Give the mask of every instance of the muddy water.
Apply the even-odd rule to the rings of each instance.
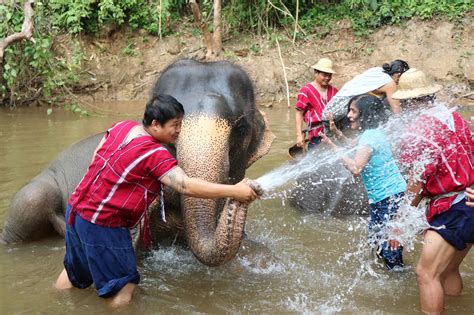
[[[332,217],[317,215],[302,215],[282,198],[256,201],[250,208],[246,229],[249,237],[267,246],[274,254],[276,258],[262,265],[255,263],[259,258],[237,259],[224,267],[212,268],[204,267],[190,253],[179,248],[160,249],[146,254],[139,262],[142,281],[131,305],[120,312],[124,314],[185,313],[400,313],[418,313],[418,295],[414,270],[420,247],[419,241],[413,251],[405,253],[406,270],[399,273],[389,273],[374,263],[370,255],[363,250],[366,235],[364,218],[356,216]],[[118,109],[110,104],[95,104],[106,110],[107,115],[82,118],[70,112],[57,109],[49,117],[44,108],[29,108],[12,111],[1,109],[0,117],[0,225],[4,222],[8,205],[14,193],[40,171],[62,150],[75,141],[103,130],[112,123],[124,117],[123,110],[131,107],[126,118],[139,118],[142,103],[125,103]],[[93,289],[57,293],[51,287],[61,269],[64,252],[63,240],[57,236],[29,244],[0,246],[0,314],[106,313],[110,312],[104,300],[97,298]],[[287,158],[287,149],[294,141],[294,125],[293,110],[281,109],[266,109],[273,132],[278,136],[269,154],[252,166],[248,173],[249,177],[256,178],[284,163]],[[474,308],[474,256],[471,251],[463,265],[464,291],[461,297],[447,299],[447,314],[469,314]],[[465,109],[464,116],[469,119],[474,113]]]

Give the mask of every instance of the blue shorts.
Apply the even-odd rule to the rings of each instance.
[[[126,284],[131,283],[139,284],[140,276],[137,270],[136,265],[135,253],[132,244],[130,233],[127,228],[110,228],[99,226],[83,219],[79,215],[75,215],[74,222],[72,225],[66,224],[66,252],[64,260],[64,265],[71,283],[78,288],[85,288],[94,283],[99,296],[104,298],[113,296],[121,290]],[[69,204],[66,213],[66,223],[68,220],[70,207]]]
[[[309,141],[308,146],[308,150],[311,150],[315,148],[315,147],[321,143],[321,139],[322,139],[319,135],[318,137],[314,137]]]
[[[451,206],[449,210],[433,217],[430,223],[431,226],[436,227],[440,227],[444,226],[444,228],[432,229],[443,237],[446,241],[457,249],[461,251],[465,249],[468,243],[474,243],[474,208],[470,207],[466,205],[466,199],[463,200]]]

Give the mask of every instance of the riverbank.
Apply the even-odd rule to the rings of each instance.
[[[413,67],[423,69],[432,79],[445,86],[439,97],[445,100],[474,105],[471,91],[474,85],[474,50],[472,38],[474,32],[473,13],[465,17],[462,25],[456,25],[444,20],[432,20],[428,22],[413,19],[399,26],[387,26],[376,31],[364,38],[354,36],[349,21],[339,22],[330,33],[319,37],[317,33],[294,43],[284,33],[261,36],[242,34],[224,39],[223,59],[229,60],[245,68],[255,83],[258,103],[264,106],[283,106],[276,104],[293,105],[298,89],[312,78],[311,65],[321,57],[333,59],[337,73],[333,78],[333,85],[340,87],[355,75],[372,66],[377,66],[395,59],[404,59]],[[82,37],[80,41],[84,56],[83,70],[78,83],[69,93],[70,102],[93,111],[101,111],[90,106],[96,102],[146,100],[161,70],[173,61],[184,58],[204,59],[205,47],[200,36],[193,36],[192,23],[183,23],[182,28],[173,35],[159,39],[143,33],[112,29],[97,37]],[[58,40],[57,50],[72,58],[67,38]]]

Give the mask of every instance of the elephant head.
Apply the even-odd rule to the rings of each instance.
[[[202,63],[190,60],[182,60],[168,67],[159,78],[153,90],[153,94],[170,94],[183,104],[185,112],[181,134],[176,145],[176,156],[180,166],[188,176],[201,178],[211,182],[227,184],[235,184],[244,178],[246,169],[255,161],[268,152],[274,138],[263,116],[256,108],[252,82],[244,71],[231,63],[225,62]],[[220,265],[235,257],[243,236],[247,209],[247,205],[229,200],[219,200],[192,198],[182,195],[179,200],[187,242],[195,256],[203,263],[210,266]]]

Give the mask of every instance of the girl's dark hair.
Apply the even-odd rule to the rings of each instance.
[[[352,98],[349,103],[349,107],[353,102],[358,109],[360,114],[359,118],[361,127],[362,130],[373,129],[377,128],[388,120],[389,116],[386,109],[382,102],[378,97],[372,95],[364,94]]]
[[[383,64],[382,67],[385,73],[392,75],[396,73],[398,73],[402,74],[409,69],[409,65],[403,60],[398,59],[393,61],[390,64],[386,63]]]
[[[145,109],[144,116],[142,120],[142,124],[146,127],[150,126],[153,120],[157,120],[162,126],[168,121],[175,118],[179,118],[184,116],[184,109],[181,103],[174,98],[170,95],[163,94],[161,95],[154,95],[148,102]]]

